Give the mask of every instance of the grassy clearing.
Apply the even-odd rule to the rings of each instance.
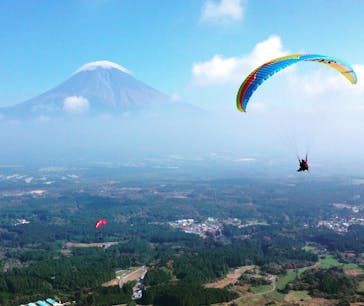
[[[313,252],[315,249],[315,247],[311,246],[305,245],[302,249],[308,252]]]
[[[230,271],[225,278],[222,279],[215,282],[210,283],[206,284],[205,285],[206,288],[223,288],[228,285],[236,283],[241,275],[245,272],[254,268],[254,266],[242,266]],[[167,271],[168,273],[170,272],[168,271]]]
[[[328,254],[321,254],[319,260],[319,267],[323,269],[330,269],[328,268],[339,266],[340,264],[337,260],[334,255]]]
[[[282,295],[276,292],[268,292],[267,294],[263,293],[250,296],[249,295],[238,300],[236,304],[239,306],[253,306],[272,305],[286,305],[286,303],[284,303],[284,295]]]
[[[353,269],[359,272],[360,273],[364,273],[364,270],[356,264],[354,263],[347,263],[349,264],[345,264],[344,263],[343,268],[346,272],[346,270],[351,270]]]
[[[284,289],[287,284],[295,279],[301,275],[306,269],[304,266],[304,268],[296,269],[291,269],[287,270],[287,274],[279,278],[278,279],[276,283],[276,288],[281,290]]]
[[[308,293],[309,292],[305,290],[303,291],[290,291],[284,298],[285,301],[290,302],[296,302],[302,300],[307,300],[311,299],[311,298]]]
[[[268,293],[267,297],[272,297],[270,298],[276,299],[283,300],[285,296],[286,295],[279,292],[275,291]]]
[[[249,290],[254,293],[256,294],[258,293],[262,293],[267,292],[271,290],[272,290],[272,285],[260,285],[262,286],[255,287],[251,287]]]

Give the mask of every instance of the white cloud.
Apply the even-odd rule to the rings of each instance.
[[[272,35],[267,39],[257,44],[254,48],[251,53],[237,57],[224,58],[222,55],[214,55],[210,60],[193,64],[192,71],[192,83],[198,85],[213,85],[231,83],[238,83],[242,81],[242,77],[248,73],[257,66],[273,58],[286,55],[289,52],[284,50],[280,37],[276,35]]]
[[[352,84],[339,73],[325,66],[319,67],[313,71],[307,74],[296,73],[293,69],[288,79],[289,84],[291,84],[293,88],[300,88],[300,92],[310,96],[319,96],[328,94],[359,95],[364,94],[364,65],[357,64],[352,66],[357,76],[357,84]]]
[[[83,71],[87,71],[94,70],[98,68],[109,69],[113,69],[111,68],[117,69],[125,73],[131,74],[131,72],[129,70],[122,66],[116,63],[110,61],[104,60],[100,61],[96,61],[88,63],[77,69],[75,73],[77,73]]]
[[[322,116],[334,118],[339,114],[347,113],[348,118],[361,115],[364,111],[364,63],[358,64],[351,64],[357,76],[357,84],[352,84],[341,74],[335,70],[325,65],[307,62],[289,67],[270,79],[253,95],[254,103],[249,104],[249,111],[263,115],[274,109],[281,111],[283,115],[292,114],[292,118],[297,118],[296,112],[304,112],[308,122],[319,120],[313,119]],[[207,61],[193,63],[190,82],[193,96],[203,95],[199,100],[200,105],[213,109],[219,109],[234,110],[236,92],[246,76],[258,66],[272,59],[292,53],[283,45],[279,36],[274,35],[258,43],[248,52],[239,56],[231,57],[225,57],[221,55],[214,55]],[[208,87],[209,91],[200,91],[202,86]]]
[[[279,36],[273,35],[261,42],[257,43],[251,52],[242,56],[225,58],[223,55],[214,55],[209,61],[194,63],[192,69],[192,84],[200,86],[212,86],[230,84],[236,85],[240,84],[247,75],[256,67],[274,58],[286,55],[291,53],[285,49]],[[285,74],[284,85],[285,90],[291,94],[296,95],[312,97],[318,97],[324,95],[343,95],[358,96],[364,94],[364,64],[357,64],[352,66],[357,75],[358,83],[353,85],[339,73],[329,67],[315,63],[307,63],[307,65],[294,66],[290,67],[282,73]]]
[[[238,58],[225,58],[220,55],[214,55],[212,59],[206,62],[202,62],[194,64],[192,69],[192,73],[195,83],[202,85],[206,85],[220,83],[225,83],[229,81],[232,77],[235,71],[240,64]]]
[[[64,111],[71,113],[83,113],[88,111],[90,107],[89,101],[84,97],[82,96],[71,96],[64,99],[63,108]]]
[[[238,21],[243,18],[244,10],[241,0],[221,0],[217,2],[215,1],[209,0],[205,2],[203,7],[201,16],[201,20],[207,22],[222,22],[224,23],[234,21]]]
[[[289,54],[289,51],[283,49],[283,45],[281,39],[278,35],[272,35],[267,39],[258,43],[250,54],[244,57],[243,58],[245,63],[248,64],[250,69],[252,69],[274,58],[283,56]]]

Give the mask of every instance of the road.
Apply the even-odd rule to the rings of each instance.
[[[122,287],[124,283],[135,280],[138,281],[142,278],[144,278],[145,275],[147,271],[147,267],[143,266],[135,268],[134,269],[134,270],[130,272],[126,272],[119,277],[117,277],[101,285],[105,287],[119,285],[119,287]]]
[[[147,267],[143,266],[131,272],[121,276],[119,280],[119,286],[122,287],[124,283],[135,280],[139,281],[142,277],[143,279],[147,271]]]

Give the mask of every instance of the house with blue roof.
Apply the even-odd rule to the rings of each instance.
[[[46,300],[47,303],[53,306],[55,306],[60,305],[60,304],[53,300],[54,299],[48,298]]]
[[[39,300],[35,302],[19,305],[22,306],[61,306],[65,305],[61,303],[54,300],[50,298],[48,298],[44,301],[45,300]]]

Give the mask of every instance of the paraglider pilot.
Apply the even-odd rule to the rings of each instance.
[[[298,157],[299,163],[299,170],[298,168],[297,172],[306,171],[308,171],[309,170],[308,161],[307,154],[305,159],[301,159],[301,161]]]

